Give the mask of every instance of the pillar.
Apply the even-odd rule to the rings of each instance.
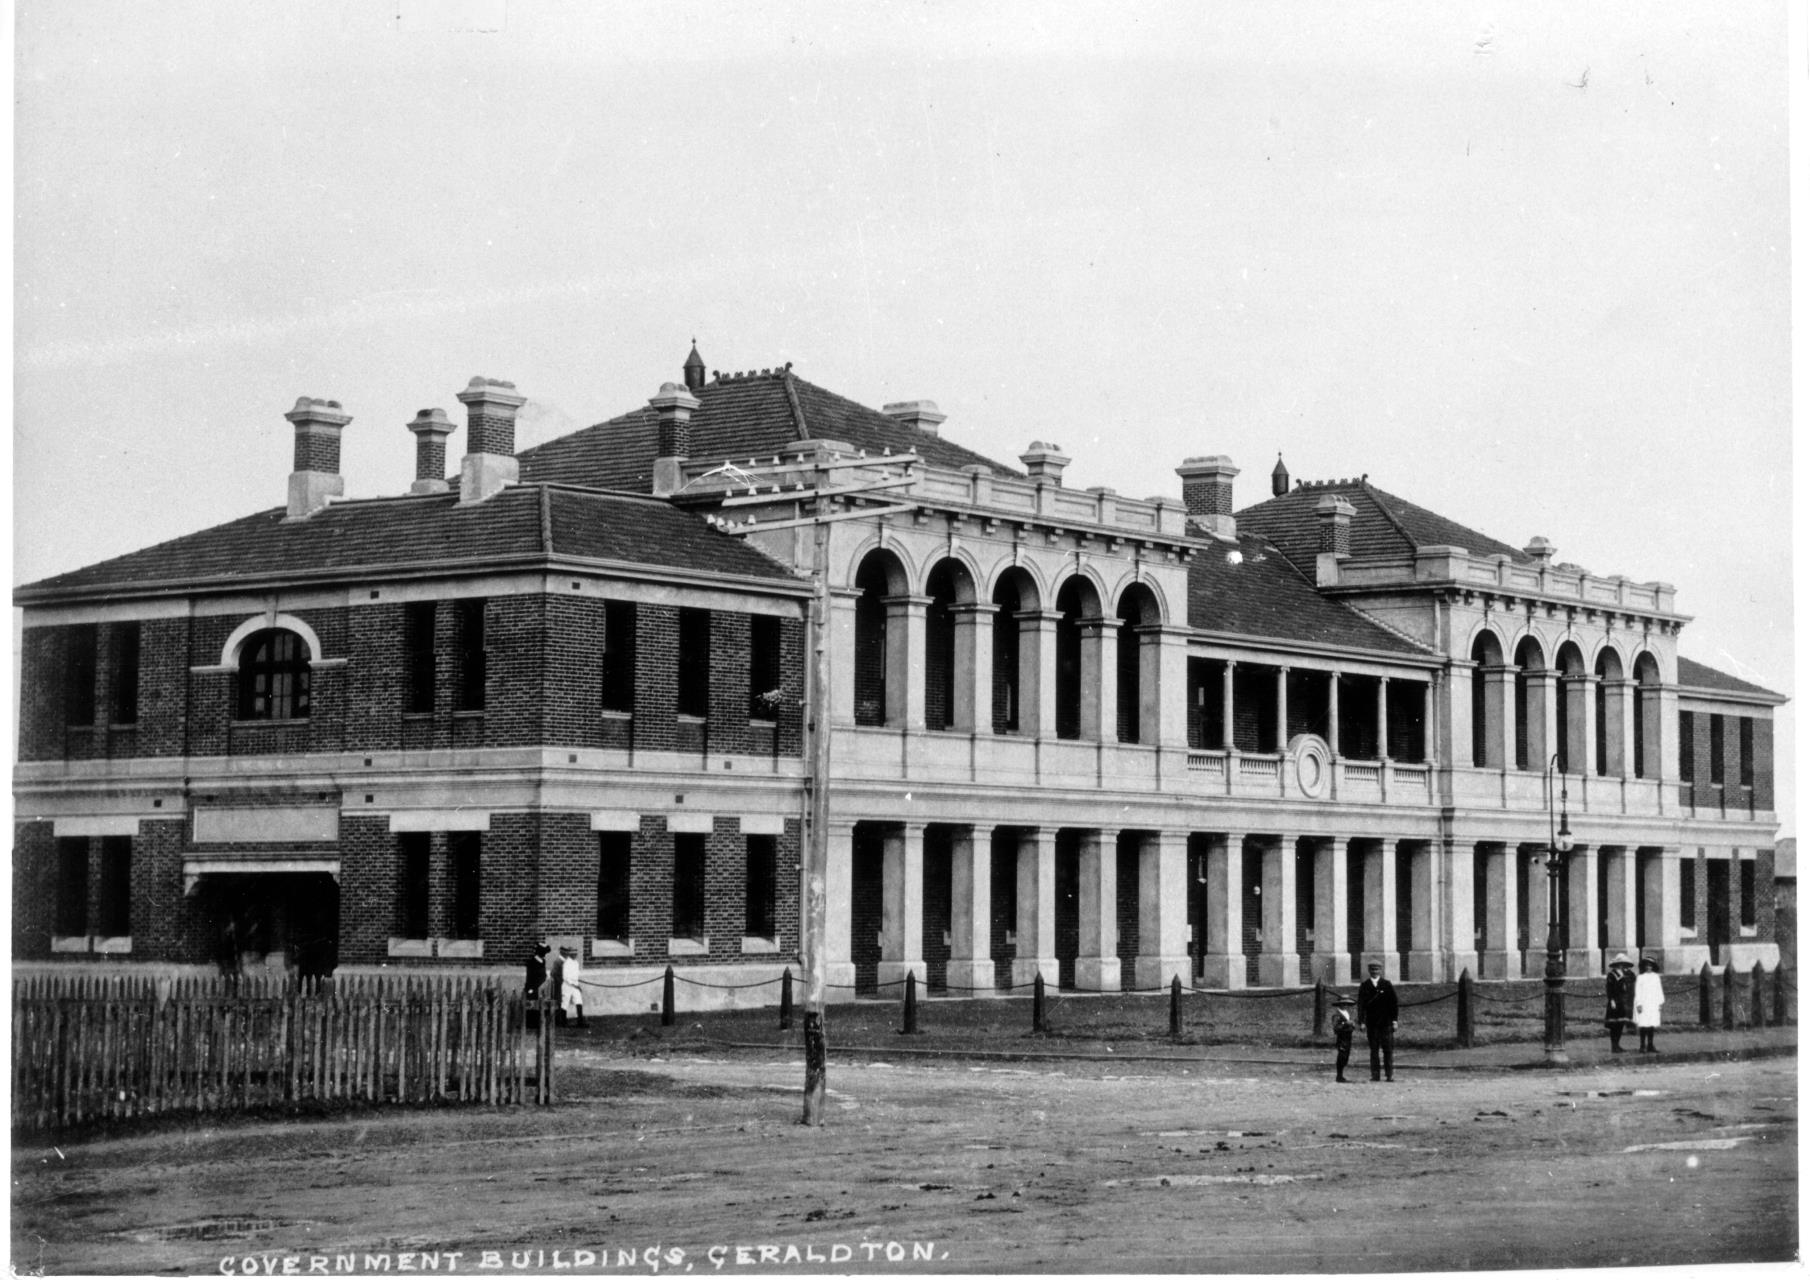
[[[1017,863],[1016,957],[1013,961],[1012,981],[1015,986],[1029,986],[1040,972],[1047,986],[1055,988],[1059,981],[1059,965],[1055,953],[1055,828],[1030,828],[1021,832]]]
[[[1514,668],[1506,666],[1486,666],[1479,671],[1486,687],[1483,705],[1485,724],[1484,735],[1485,759],[1477,762],[1479,766],[1499,769],[1512,767],[1515,757],[1515,727],[1512,700],[1515,692],[1513,682]]]
[[[1669,969],[1682,957],[1679,927],[1680,891],[1679,846],[1669,846],[1639,858],[1640,892],[1643,931],[1645,938],[1644,953],[1654,955]],[[1698,893],[1703,893],[1705,886],[1699,885]]]
[[[1606,916],[1604,921],[1606,944],[1610,957],[1619,952],[1627,952],[1632,960],[1636,949],[1638,889],[1634,849],[1625,846],[1606,847],[1600,852],[1604,862],[1606,886]]]
[[[926,962],[923,957],[923,849],[924,823],[908,823],[889,826],[883,838],[883,877],[881,957],[878,967],[878,982],[883,985],[902,981],[908,973],[915,973],[920,984],[927,980]]]
[[[1329,686],[1328,705],[1328,745],[1331,755],[1336,758],[1341,754],[1340,737],[1340,707],[1339,698],[1340,676],[1336,670],[1328,673]],[[1342,849],[1344,842],[1340,840],[1340,845]],[[1317,965],[1315,971],[1318,975]]]
[[[1316,840],[1314,850],[1314,924],[1310,971],[1314,980],[1335,984],[1349,981],[1350,967],[1347,905],[1348,899],[1347,838],[1331,837]]]
[[[831,670],[835,673],[831,692],[832,723],[846,726],[854,724],[854,708],[856,609],[861,592],[847,588],[832,588],[830,592],[829,645]]]
[[[1276,721],[1275,738],[1278,752],[1286,751],[1288,740],[1288,709],[1287,686],[1290,667],[1280,665],[1277,669],[1275,712]]]
[[[1120,628],[1117,619],[1083,618],[1079,624],[1081,657],[1080,690],[1080,737],[1084,741],[1117,742],[1117,652]]]
[[[1454,981],[1467,969],[1475,977],[1481,977],[1474,910],[1476,877],[1479,873],[1475,846],[1447,839],[1441,842],[1439,854],[1446,868],[1445,885],[1442,897],[1447,923],[1441,948],[1446,954],[1441,978]]]
[[[1436,947],[1439,889],[1437,877],[1438,865],[1431,841],[1402,841],[1401,854],[1409,860],[1408,944],[1405,959],[1405,977],[1411,981],[1435,981],[1438,977],[1439,954]]]
[[[1396,926],[1395,865],[1396,847],[1393,840],[1383,839],[1374,842],[1365,852],[1363,862],[1363,898],[1365,929],[1365,949],[1361,960],[1360,971],[1372,961],[1380,962],[1384,968],[1384,975],[1392,979],[1401,978]]]
[[[1377,753],[1378,761],[1387,761],[1390,757],[1389,746],[1387,700],[1389,677],[1378,678],[1376,698]]]
[[[1062,615],[1053,611],[1027,611],[1016,615],[1021,631],[1020,669],[1020,733],[1027,737],[1054,737],[1056,730],[1055,708],[1056,702],[1056,625]]]
[[[1492,842],[1476,844],[1475,849],[1482,861],[1484,880],[1483,946],[1478,959],[1480,976],[1489,979],[1511,979],[1523,976],[1518,931],[1518,902],[1519,880],[1516,863],[1517,850],[1505,844]]]
[[[1202,985],[1224,989],[1240,989],[1246,986],[1246,963],[1242,948],[1242,898],[1243,832],[1232,832],[1209,835],[1205,859],[1206,887],[1206,934]],[[1143,971],[1140,966],[1139,977],[1142,986]]]
[[[951,608],[955,632],[955,666],[952,717],[953,728],[965,732],[990,734],[992,729],[992,629],[998,608],[995,604],[957,604]]]
[[[988,843],[977,840],[974,827],[958,827],[951,836],[951,953],[947,969],[947,983],[952,992],[969,994],[961,990],[990,991],[995,987],[995,966],[991,956],[991,869]]]
[[[1567,676],[1567,723],[1563,730],[1567,736],[1570,772],[1577,775],[1594,776],[1596,755],[1596,677],[1589,675]]]
[[[1527,671],[1526,690],[1529,703],[1527,714],[1527,771],[1543,772],[1553,752],[1557,733],[1556,673],[1547,667]]]
[[[1117,834],[1091,830],[1082,832],[1079,845],[1078,901],[1079,905],[1079,944],[1074,976],[1078,990],[1115,991],[1121,989],[1121,962],[1118,955],[1117,886]]]
[[[1551,895],[1554,890],[1552,878],[1546,864],[1545,844],[1521,845],[1521,853],[1526,870],[1527,914],[1527,937],[1524,958],[1525,971],[1530,977],[1543,973],[1548,934],[1548,923],[1551,913]]]
[[[1618,774],[1624,779],[1635,778],[1636,754],[1634,749],[1635,739],[1635,721],[1637,712],[1633,680],[1617,681],[1621,696],[1620,724],[1621,728],[1622,766]]]
[[[1632,777],[1631,738],[1631,725],[1632,711],[1629,681],[1623,680],[1606,680],[1601,681],[1605,702],[1605,754],[1606,776],[1613,778]]]
[[[1141,988],[1164,986],[1177,976],[1186,977],[1190,972],[1187,950],[1187,833],[1164,830],[1145,834],[1138,853],[1139,950],[1135,963],[1134,983]],[[1242,975],[1243,957],[1236,957]],[[1209,909],[1218,909],[1210,896]],[[1104,857],[1117,856],[1109,850]],[[1235,888],[1236,868],[1232,872]]]
[[[855,977],[851,943],[854,827],[852,823],[831,821],[827,834],[825,960],[825,981],[830,999],[852,999]]]
[[[931,597],[907,595],[884,598],[887,619],[886,722],[888,726],[901,726],[911,731],[922,732],[925,728],[924,660],[926,648],[927,610]]]
[[[1258,959],[1258,982],[1264,986],[1300,986],[1300,960],[1297,950],[1296,889],[1296,835],[1285,833],[1265,840],[1262,867],[1262,945]]]
[[[1597,946],[1600,921],[1596,889],[1599,852],[1595,847],[1577,846],[1567,857],[1564,873],[1568,881],[1568,913],[1565,957],[1567,974],[1573,976],[1597,975],[1603,972],[1601,949]]]
[[[1187,688],[1188,630],[1169,626],[1146,626],[1137,630],[1142,662],[1140,674],[1140,735],[1143,742],[1177,750],[1186,750],[1188,715]]]
[[[1222,749],[1229,753],[1234,750],[1234,677],[1236,662],[1228,659],[1224,664],[1222,676]]]

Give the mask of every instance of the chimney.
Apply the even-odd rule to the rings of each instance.
[[[305,519],[344,493],[344,482],[340,472],[340,432],[353,418],[342,412],[340,402],[301,397],[285,416],[295,427],[294,468],[288,479],[287,519]]]
[[[1240,472],[1225,455],[1187,458],[1175,471],[1183,480],[1183,501],[1189,520],[1222,538],[1236,538],[1236,522],[1233,516],[1233,480]]]
[[[1027,451],[1019,456],[1034,483],[1060,486],[1063,469],[1073,460],[1061,452],[1060,446],[1040,441],[1033,441]]]
[[[1551,565],[1556,554],[1556,547],[1544,536],[1534,536],[1523,549],[1525,554],[1542,566]]]
[[[666,496],[678,491],[682,484],[682,466],[689,456],[691,447],[690,428],[691,415],[700,407],[700,401],[686,389],[667,381],[649,402],[658,418],[658,438],[653,476],[653,491],[656,496]]]
[[[916,428],[934,436],[939,434],[938,428],[948,417],[939,411],[936,404],[928,399],[885,404],[881,412],[908,426]]]
[[[467,453],[462,460],[460,502],[467,503],[483,501],[519,479],[519,466],[514,454],[515,417],[526,398],[516,393],[514,383],[474,376],[465,390],[457,394],[457,399],[468,407]]]
[[[690,352],[683,366],[683,375],[686,388],[694,394],[701,390],[705,381],[705,365],[697,349],[694,336]]]
[[[1279,451],[1277,462],[1271,473],[1272,489],[1272,496],[1277,497],[1285,496],[1289,490],[1290,478]]]
[[[409,491],[414,494],[447,492],[449,487],[446,478],[446,438],[455,429],[442,408],[423,408],[407,426],[417,439],[416,454],[416,477]]]
[[[1318,527],[1317,585],[1336,585],[1339,580],[1341,562],[1350,556],[1350,530],[1356,508],[1343,497],[1327,494],[1316,503],[1315,514]]]

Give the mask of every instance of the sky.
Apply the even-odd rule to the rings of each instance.
[[[351,495],[403,492],[412,477],[414,412],[445,406],[474,374],[511,379],[527,397],[523,446],[633,408],[675,378],[694,335],[711,369],[779,366],[867,404],[931,398],[949,415],[944,435],[1007,463],[1039,439],[1072,455],[1065,483],[1179,497],[1183,458],[1226,453],[1240,466],[1239,504],[1260,500],[1278,453],[1297,479],[1357,477],[1516,546],[1545,535],[1565,562],[1677,586],[1684,654],[1784,694],[1794,694],[1787,30],[1784,5],[1494,4],[662,4],[398,0],[244,4],[22,0],[15,31],[14,584],[19,584],[282,503],[290,464],[289,409],[301,394],[340,400],[350,414],[342,466]],[[1780,715],[1781,811],[1793,835],[1794,709]]]

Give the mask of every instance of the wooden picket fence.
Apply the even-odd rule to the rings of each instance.
[[[398,978],[380,974],[348,979],[285,981],[281,977],[145,979],[138,975],[32,975],[15,983],[13,1012],[12,1122],[15,1133],[55,1130],[92,1121],[176,1112],[220,1112],[321,1103],[417,1103],[552,1104],[552,1008],[529,1005],[519,990],[504,990],[467,978]]]

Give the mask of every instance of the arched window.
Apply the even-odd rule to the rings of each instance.
[[[246,640],[241,650],[238,681],[238,718],[242,720],[281,720],[307,718],[310,708],[310,665],[307,647],[299,635],[290,630],[274,628],[256,632]]]
[[[1559,772],[1582,773],[1586,767],[1586,717],[1593,712],[1584,697],[1587,688],[1581,651],[1574,642],[1566,641],[1559,648],[1556,660],[1558,675],[1556,690],[1556,750]]]
[[[1136,628],[1161,621],[1155,599],[1149,587],[1141,583],[1133,583],[1121,596],[1118,614],[1120,624],[1117,643],[1116,682],[1117,739],[1121,742],[1136,743],[1145,740],[1143,695],[1147,684],[1154,685],[1155,656],[1144,652],[1144,643]],[[1146,682],[1144,668],[1147,661],[1152,667],[1152,679]],[[1148,735],[1152,741],[1156,736],[1153,731]]]
[[[926,585],[929,603],[926,609],[925,632],[924,679],[926,728],[933,730],[950,729],[955,723],[956,640],[954,607],[958,599],[957,585],[960,566],[952,561],[944,561],[931,570]]]
[[[1525,637],[1516,648],[1514,667],[1515,767],[1522,770],[1544,771],[1547,761],[1547,744],[1545,740],[1544,687],[1530,678],[1530,673],[1547,669],[1540,644],[1531,637]]]
[[[1056,607],[1060,615],[1056,623],[1055,638],[1056,660],[1055,687],[1056,737],[1063,739],[1078,739],[1081,735],[1083,686],[1083,664],[1081,630],[1085,584],[1080,579],[1070,578],[1057,594]]]
[[[1503,652],[1500,642],[1492,632],[1484,631],[1477,636],[1471,649],[1471,659],[1475,665],[1471,672],[1471,704],[1472,716],[1471,733],[1472,765],[1478,767],[1501,767],[1502,724],[1500,698],[1492,697],[1489,670],[1503,666]]]
[[[1626,692],[1618,687],[1623,675],[1619,656],[1611,649],[1606,648],[1599,654],[1595,667],[1598,680],[1595,691],[1596,748],[1594,766],[1597,776],[1620,776],[1624,759],[1623,722],[1620,712],[1621,698]],[[1611,686],[1617,686],[1613,706],[1611,700]]]
[[[1018,614],[1037,608],[1038,599],[1035,585],[1024,569],[1014,568],[1006,571],[995,586],[992,599],[998,610],[993,621],[993,685],[991,701],[994,733],[1019,733],[1025,726],[1022,679],[1023,623]]]
[[[1658,778],[1660,774],[1659,760],[1660,746],[1660,676],[1657,664],[1650,654],[1643,652],[1635,660],[1633,670],[1635,683],[1633,691],[1634,703],[1633,730],[1634,777],[1642,778]]]

